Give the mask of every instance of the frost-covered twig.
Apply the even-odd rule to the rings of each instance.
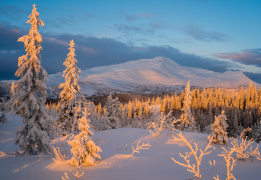
[[[52,147],[55,157],[51,159],[53,159],[55,161],[64,161],[65,159],[65,153],[63,156],[61,153],[59,147]]]
[[[157,119],[155,122],[149,122],[147,125],[148,130],[151,134],[153,137],[157,137],[161,134],[164,129],[169,130],[169,129],[171,125],[166,122],[167,118],[171,115],[172,111],[171,111],[166,115],[163,114],[165,113],[161,113],[161,114]],[[151,130],[151,129],[155,130],[155,132]]]
[[[223,146],[222,149],[225,151],[223,152],[224,153],[217,155],[222,157],[224,158],[226,162],[227,172],[227,176],[226,180],[231,180],[229,179],[235,180],[236,180],[236,179],[232,173],[231,173],[233,169],[236,164],[236,159],[234,159],[233,154],[236,150],[233,146],[233,148],[230,148],[230,151],[226,150]]]
[[[181,155],[183,154],[179,153],[180,157],[182,157],[185,161],[187,163],[182,163],[178,161],[173,158],[171,158],[174,162],[182,166],[187,168],[187,171],[194,173],[196,175],[193,177],[199,178],[197,179],[201,178],[200,169],[201,159],[202,161],[203,156],[207,155],[211,153],[212,152],[207,150],[210,148],[216,149],[214,148],[216,147],[211,146],[211,141],[209,142],[204,151],[203,151],[200,149],[199,148],[200,154],[199,156],[197,155],[198,151],[198,147],[196,143],[194,143],[195,147],[194,149],[192,146],[182,134],[181,131],[179,134],[173,135],[174,140],[177,141],[181,141],[185,143],[189,148],[192,151],[190,152],[185,152],[186,155]],[[195,156],[194,157],[196,161],[196,165],[194,164],[190,164],[190,160],[191,156]]]
[[[215,161],[214,159],[213,164],[210,160],[209,163],[212,169],[213,170],[215,166]]]
[[[2,151],[0,151],[0,157],[2,157],[6,155],[8,155]]]
[[[77,180],[84,175],[84,172],[81,170],[83,172],[79,173],[80,166],[78,166],[77,169],[78,170],[74,173],[72,173],[71,169],[70,172],[75,178],[76,176],[76,180]],[[70,179],[67,173],[65,171],[64,176],[60,177],[63,179],[61,180],[70,180]]]
[[[216,176],[218,177],[213,177],[214,180],[220,180],[219,177],[219,175]]]
[[[64,176],[60,177],[63,179],[61,180],[70,180],[70,178],[69,178],[67,173],[65,171]]]
[[[144,144],[140,145],[138,144],[142,141],[139,141],[136,146],[136,149],[133,145],[132,147],[133,151],[131,155],[131,156],[135,153],[140,153],[140,150],[143,149],[150,149],[148,148],[152,146],[148,143],[146,144],[142,143]]]
[[[241,133],[239,138],[242,139],[245,137],[246,132],[248,132],[252,131],[252,129],[248,127],[249,128],[244,129]]]
[[[80,172],[79,174],[78,167],[76,173],[73,173],[73,174],[76,178],[76,180],[78,180],[78,178],[82,177],[84,174],[83,170],[80,175]]]

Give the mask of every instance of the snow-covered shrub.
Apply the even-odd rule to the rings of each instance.
[[[86,106],[85,109],[83,113],[83,117],[81,117],[78,121],[78,128],[80,132],[79,134],[75,136],[73,140],[67,142],[72,147],[70,152],[74,155],[73,156],[69,162],[70,164],[74,166],[89,165],[94,165],[95,161],[95,157],[96,158],[100,159],[101,158],[99,154],[97,153],[102,151],[100,147],[98,146],[92,141],[90,136],[94,134],[92,132],[90,129],[90,120],[88,116],[91,114],[88,112]]]
[[[228,144],[228,138],[227,134],[228,134],[226,130],[227,130],[228,126],[227,122],[227,118],[223,110],[220,116],[215,116],[215,121],[212,125],[211,127],[212,133],[208,137],[209,141],[212,141],[213,143],[220,144]]]
[[[251,128],[247,128],[241,133],[240,137],[241,143],[238,142],[238,139],[234,138],[232,138],[232,140],[231,144],[235,150],[237,159],[242,160],[250,159],[251,161],[254,157],[254,156],[258,159],[260,159],[259,145],[257,145],[255,149],[253,149],[252,144],[254,143],[253,139],[247,140],[248,137],[246,135],[244,138],[244,134],[248,131],[249,131],[253,130]]]
[[[147,126],[148,131],[150,132],[153,137],[157,137],[161,134],[163,130],[169,130],[171,128],[171,124],[169,122],[168,118],[172,118],[170,116],[172,112],[171,111],[166,115],[162,112],[160,116],[155,120],[148,123]],[[154,130],[151,130],[152,129]]]
[[[200,165],[203,157],[211,153],[211,151],[207,151],[211,148],[215,149],[215,147],[211,146],[211,142],[210,140],[205,149],[203,152],[201,149],[199,149],[200,153],[198,156],[198,146],[195,142],[194,144],[195,148],[192,147],[192,146],[182,134],[181,131],[179,134],[175,133],[175,135],[173,135],[174,140],[184,142],[189,148],[191,152],[186,152],[184,156],[180,153],[179,152],[180,157],[181,157],[184,159],[185,163],[182,163],[178,161],[173,158],[171,158],[174,162],[184,167],[186,167],[188,172],[194,173],[194,177],[199,178],[197,179],[201,178],[200,169]],[[190,164],[190,159],[192,155],[196,161],[196,164]]]

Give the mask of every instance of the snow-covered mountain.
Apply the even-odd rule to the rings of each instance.
[[[82,71],[80,75],[80,84],[81,90],[84,94],[91,95],[97,93],[105,93],[109,91],[124,92],[147,93],[158,93],[164,91],[171,92],[184,87],[189,80],[192,86],[207,88],[205,87],[224,87],[231,88],[243,86],[247,86],[252,81],[240,71],[229,71],[222,73],[215,72],[198,68],[182,66],[170,59],[162,57],[157,57],[153,59],[142,59],[114,65],[97,67],[85,70]],[[64,78],[62,76],[62,72],[59,73],[50,75],[49,74],[46,86],[52,89],[56,89],[60,83],[64,82]]]
[[[251,80],[240,71],[229,71],[222,73],[215,72],[198,68],[182,66],[170,59],[162,57],[157,57],[153,59],[144,59],[132,61],[129,61],[125,63],[113,65],[97,67],[81,71],[80,78],[80,87],[83,94],[90,96],[92,95],[107,94],[111,91],[125,93],[129,92],[133,93],[152,94],[160,94],[163,92],[174,92],[183,89],[187,82],[190,81],[191,86],[206,88],[209,87],[214,87],[237,88],[241,86],[248,86]],[[54,97],[59,94],[59,85],[64,82],[63,73],[60,72],[56,74],[50,74],[46,83],[49,96]],[[0,87],[6,90],[7,84],[11,85],[12,81],[0,81]],[[5,91],[9,93],[9,90]]]

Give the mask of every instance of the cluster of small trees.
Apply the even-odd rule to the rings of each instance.
[[[49,153],[51,150],[50,143],[50,139],[53,134],[55,126],[58,133],[59,134],[65,135],[72,132],[79,134],[73,137],[74,139],[68,142],[72,147],[71,152],[73,156],[70,162],[73,165],[78,166],[84,164],[94,164],[96,158],[100,158],[98,153],[102,149],[94,144],[90,137],[92,135],[89,117],[88,103],[80,93],[79,80],[80,69],[77,67],[77,63],[74,46],[75,44],[73,40],[70,43],[69,52],[64,63],[66,67],[63,77],[65,78],[65,82],[60,85],[61,91],[60,96],[60,100],[58,108],[58,117],[55,123],[47,108],[46,103],[47,92],[44,82],[47,78],[47,73],[41,65],[41,48],[42,37],[38,31],[39,27],[44,25],[43,21],[39,18],[39,14],[36,10],[36,5],[33,5],[33,9],[28,21],[26,22],[31,24],[31,28],[28,35],[19,38],[18,41],[23,42],[24,44],[26,54],[20,57],[18,64],[19,67],[15,74],[19,79],[16,84],[13,82],[11,87],[10,98],[6,106],[9,111],[13,110],[21,116],[23,120],[23,125],[17,132],[15,143],[20,147],[24,154]]]

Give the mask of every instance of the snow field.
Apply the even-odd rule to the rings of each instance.
[[[95,132],[91,139],[102,148],[101,156],[101,160],[98,160],[94,166],[83,166],[84,175],[78,179],[99,180],[103,179],[110,180],[135,179],[154,180],[162,179],[166,180],[170,179],[179,180],[192,178],[193,174],[189,172],[185,168],[174,163],[171,159],[172,157],[179,161],[183,162],[183,159],[179,157],[179,153],[185,154],[189,149],[184,143],[174,141],[171,135],[166,132],[154,139],[147,130],[131,128],[122,128],[103,131]],[[4,180],[8,179],[15,180],[35,179],[40,180],[50,179],[55,180],[61,179],[65,171],[73,180],[74,178],[70,171],[75,172],[76,168],[69,165],[66,161],[62,162],[56,162],[51,159],[52,155],[35,155],[15,156],[15,150],[19,148],[14,145],[16,131],[22,124],[21,117],[10,114],[7,114],[8,122],[0,127],[0,150],[8,154],[0,157],[0,179]],[[221,147],[231,147],[231,145],[219,145],[213,144],[216,149],[211,149],[212,153],[203,157],[202,163],[200,169],[202,175],[202,179],[208,180],[219,175],[220,179],[226,179],[226,168],[224,158],[217,155],[223,152]],[[261,174],[260,170],[261,164],[256,158],[254,161],[237,161],[234,169],[232,172],[238,180],[244,179],[259,180]],[[194,133],[190,132],[181,132],[188,140],[192,145],[195,141],[200,149],[204,149],[207,144],[207,134]],[[152,147],[147,150],[141,150],[140,154],[135,153],[133,156],[129,156],[132,152],[132,145],[136,146],[139,140],[143,143],[150,143]],[[67,143],[66,148],[66,159],[71,159],[70,147]],[[213,162],[216,159],[216,164],[212,170],[209,161]],[[52,145],[57,144],[58,139],[52,140]],[[67,139],[63,137],[59,140],[64,143]],[[191,163],[195,162],[192,157]],[[254,143],[253,148],[258,144]],[[229,144],[231,141],[229,138]]]

